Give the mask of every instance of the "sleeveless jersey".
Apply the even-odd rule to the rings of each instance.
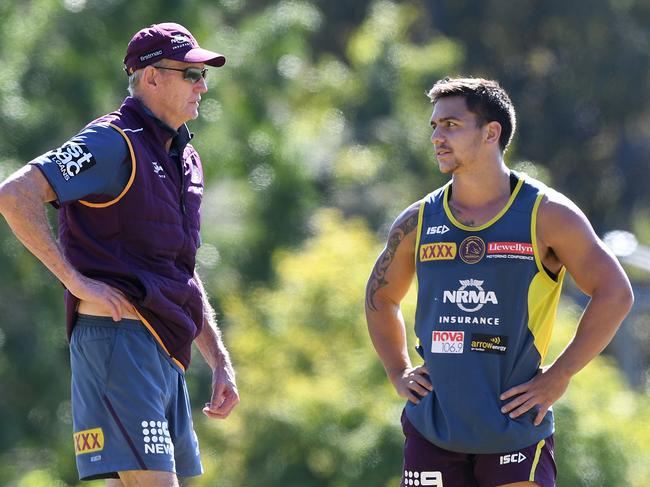
[[[424,358],[434,389],[416,405],[408,401],[406,409],[407,417],[424,437],[441,448],[467,453],[494,453],[512,451],[533,444],[554,432],[553,417],[550,409],[540,426],[534,426],[535,408],[514,420],[499,410],[508,401],[500,401],[499,395],[514,386],[530,380],[537,372],[548,348],[565,270],[553,279],[543,267],[536,243],[536,217],[539,204],[547,187],[535,180],[513,172],[516,183],[508,203],[492,220],[478,227],[465,226],[454,218],[448,205],[451,182],[424,198],[420,206],[415,254],[418,289],[415,330],[419,343],[418,350]]]

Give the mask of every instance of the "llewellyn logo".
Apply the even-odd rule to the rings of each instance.
[[[534,249],[532,243],[522,242],[489,242],[487,245],[487,251],[486,258],[491,259],[512,259],[528,261],[534,260]]]
[[[489,242],[487,250],[488,254],[509,254],[530,255],[534,255],[532,243],[518,242]]]

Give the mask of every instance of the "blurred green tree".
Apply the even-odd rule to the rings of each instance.
[[[221,425],[198,420],[208,473],[196,485],[349,485],[362,478],[373,485],[393,485],[399,475],[401,438],[396,422],[402,402],[394,397],[365,335],[362,314],[363,283],[390,222],[399,211],[440,184],[429,142],[430,107],[424,93],[436,79],[451,73],[482,74],[500,79],[514,99],[520,114],[520,132],[508,156],[511,165],[528,170],[575,197],[601,229],[615,225],[633,228],[648,237],[648,203],[644,185],[649,149],[650,106],[640,87],[648,85],[650,7],[646,0],[597,0],[587,5],[525,0],[514,7],[504,0],[427,2],[374,0],[315,2],[292,0],[140,0],[12,0],[0,2],[0,178],[76,133],[91,119],[115,108],[127,93],[121,61],[130,36],[144,25],[173,19],[189,26],[201,43],[226,53],[227,67],[211,71],[199,118],[191,124],[206,167],[207,187],[203,212],[203,244],[197,261],[224,324],[241,377],[243,402],[235,418]],[[76,485],[70,428],[69,373],[60,288],[55,279],[20,246],[4,224],[0,229],[0,485]],[[648,400],[626,389],[612,366],[600,361],[575,379],[573,388],[590,401],[569,395],[558,407],[560,463],[563,485],[605,485],[618,475],[634,486],[647,481]],[[209,373],[198,358],[190,370],[192,396],[198,405],[208,392]]]

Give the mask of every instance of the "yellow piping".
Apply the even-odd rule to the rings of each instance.
[[[419,252],[419,244],[420,240],[423,221],[423,215],[427,197],[421,201],[418,213],[418,218],[416,238],[415,245],[414,254],[415,263],[417,268],[417,264]],[[416,282],[417,280],[417,272],[416,274]]]
[[[534,482],[536,468],[537,468],[539,460],[541,455],[541,451],[543,447],[545,444],[545,440],[541,440],[538,444],[536,450],[530,473],[529,480],[529,481]]]
[[[451,187],[451,183],[448,183],[444,190],[443,203],[445,212],[453,225],[463,230],[475,232],[485,229],[493,224],[502,216],[506,213],[514,201],[525,180],[520,178],[507,203],[496,216],[484,224],[479,226],[474,227],[465,225],[460,222],[454,217],[448,204],[449,190]]]

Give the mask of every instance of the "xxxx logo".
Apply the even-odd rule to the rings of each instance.
[[[75,454],[77,455],[99,451],[103,450],[104,446],[104,436],[101,428],[95,428],[93,429],[85,430],[75,433],[74,432]]]
[[[422,262],[440,260],[451,260],[455,259],[457,251],[456,242],[440,242],[438,243],[434,243],[422,245],[420,248],[420,261]]]

